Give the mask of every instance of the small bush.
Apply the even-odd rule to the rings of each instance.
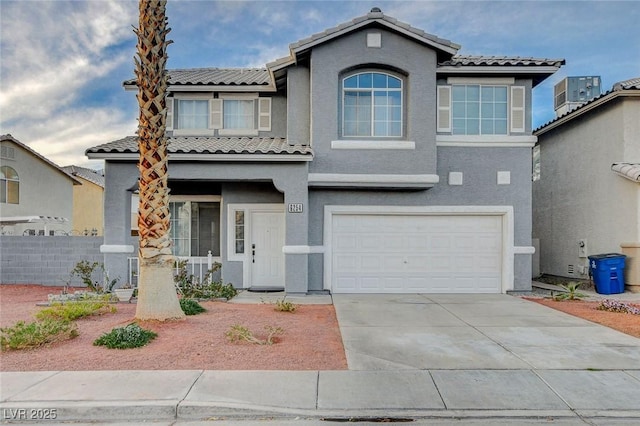
[[[94,346],[105,346],[110,349],[124,349],[141,347],[147,344],[157,336],[155,332],[143,329],[138,325],[133,323],[123,327],[115,328],[109,332],[104,334],[94,341]]]
[[[273,337],[284,333],[283,329],[279,327],[269,326],[265,326],[264,328],[267,333],[266,339],[261,339],[253,335],[253,333],[245,326],[235,324],[224,334],[230,342],[237,342],[243,340],[253,344],[264,345],[271,345],[275,342]]]
[[[56,303],[53,304],[49,307],[43,309],[36,314],[36,318],[40,320],[51,319],[56,319],[68,321],[72,321],[81,318],[93,315],[100,315],[106,313],[112,313],[116,312],[116,308],[112,306],[106,301],[77,301],[75,302],[68,302],[64,304]]]
[[[617,300],[607,299],[603,299],[597,307],[598,310],[602,310],[611,312],[628,313],[636,315],[640,315],[640,308]]]
[[[567,292],[557,294],[554,298],[554,300],[577,300],[587,296],[586,295],[577,291],[581,283],[577,282],[569,282],[560,286]]]
[[[58,341],[68,340],[77,337],[78,333],[76,324],[71,322],[58,319],[49,318],[42,321],[38,321],[29,323],[22,321],[17,322],[14,326],[5,328],[0,328],[0,347],[4,350],[17,350],[37,347]]]
[[[179,300],[180,306],[185,315],[196,315],[202,313],[207,310],[199,304],[196,300],[190,299],[185,299],[183,298]]]
[[[174,276],[174,280],[181,295],[186,298],[203,299],[216,299],[223,298],[228,300],[236,296],[238,292],[231,284],[224,284],[220,282],[210,282],[210,278],[213,273],[218,271],[221,267],[221,263],[215,263],[212,268],[206,273],[201,282],[197,276],[188,273],[187,268],[187,261],[179,261],[175,263],[178,270],[178,274]]]
[[[295,312],[298,306],[292,302],[286,301],[284,299],[280,300],[276,300],[275,307],[274,309],[277,311],[284,312],[288,312],[292,313]]]

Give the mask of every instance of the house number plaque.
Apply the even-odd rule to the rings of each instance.
[[[291,213],[302,213],[303,211],[303,203],[289,203],[288,206],[288,212]]]

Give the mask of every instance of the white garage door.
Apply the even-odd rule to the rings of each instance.
[[[332,221],[331,284],[334,293],[501,293],[502,253],[502,216],[429,215],[335,214]]]

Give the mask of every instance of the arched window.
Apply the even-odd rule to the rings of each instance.
[[[12,168],[8,166],[2,166],[0,169],[0,202],[2,203],[19,204],[19,178],[17,172]]]
[[[380,72],[363,72],[350,75],[344,78],[342,84],[342,134],[346,137],[401,137],[403,129],[403,89],[402,80],[395,76]]]

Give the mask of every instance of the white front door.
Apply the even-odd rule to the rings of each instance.
[[[251,212],[251,240],[249,245],[250,263],[250,269],[251,273],[250,282],[250,287],[284,287],[285,283],[284,262],[283,248],[285,240],[285,217],[283,212]]]

